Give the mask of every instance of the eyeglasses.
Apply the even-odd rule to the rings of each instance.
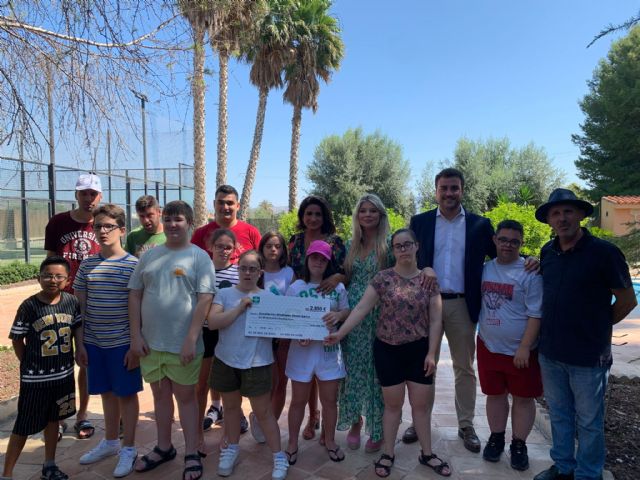
[[[517,239],[509,239],[505,237],[498,237],[497,240],[501,245],[506,246],[510,246],[514,248],[517,248],[521,246],[522,242],[521,240]]]
[[[110,233],[115,230],[119,228],[121,228],[116,224],[94,224],[93,226],[93,230],[97,232],[103,231],[107,233]]]
[[[238,269],[241,273],[252,273],[252,274],[257,272],[260,271],[260,268],[252,266],[239,266]]]
[[[233,246],[221,245],[214,245],[214,247],[215,251],[219,252],[230,251],[234,250],[234,248]]]
[[[54,275],[50,274],[48,275],[41,275],[38,277],[42,280],[49,281],[54,280],[52,281],[60,282],[65,280],[69,277],[63,275],[57,274]]]
[[[405,251],[409,249],[416,244],[412,241],[408,241],[406,242],[393,244],[393,249],[397,251]]]

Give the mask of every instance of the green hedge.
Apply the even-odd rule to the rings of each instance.
[[[5,285],[19,282],[31,279],[36,278],[39,272],[38,267],[35,265],[17,262],[13,262],[5,265],[0,265],[0,285]]]

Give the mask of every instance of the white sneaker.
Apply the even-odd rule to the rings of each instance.
[[[289,466],[289,462],[287,457],[284,452],[279,452],[276,454],[274,454],[274,464],[272,472],[272,480],[283,480],[286,478]]]
[[[118,454],[120,450],[120,446],[118,441],[118,445],[113,447],[109,445],[105,439],[102,439],[95,447],[80,457],[79,463],[83,465],[90,464],[94,463],[110,456],[113,456]]]
[[[120,450],[118,462],[113,472],[113,476],[117,478],[125,477],[133,471],[134,464],[137,458],[137,449],[134,447],[124,447]]]
[[[232,475],[233,470],[239,456],[239,447],[237,446],[220,449],[220,452],[218,470],[218,475],[225,477]]]
[[[262,444],[266,443],[266,439],[264,434],[261,428],[257,418],[254,412],[251,412],[249,416],[250,427],[251,433],[257,443]]]

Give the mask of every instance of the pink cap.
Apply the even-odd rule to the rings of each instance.
[[[327,242],[320,240],[316,240],[311,243],[306,251],[306,256],[309,256],[314,253],[318,253],[330,261],[332,256],[331,246]]]

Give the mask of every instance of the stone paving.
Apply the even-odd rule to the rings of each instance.
[[[529,479],[550,465],[549,452],[550,440],[541,432],[549,430],[539,412],[537,423],[528,440],[528,446],[531,466],[527,472],[518,472],[510,468],[507,450],[499,463],[493,464],[482,460],[481,454],[467,452],[457,434],[457,422],[454,406],[454,383],[448,347],[444,339],[438,373],[437,390],[432,422],[433,451],[450,463],[453,471],[451,478],[455,480],[478,480]],[[331,462],[324,449],[315,439],[310,441],[300,440],[300,452],[297,464],[289,469],[288,479],[377,479],[372,464],[380,454],[366,454],[363,447],[355,452],[346,448],[346,432],[337,432],[336,439],[345,451],[347,459],[340,463]],[[96,424],[96,435],[90,440],[79,440],[69,431],[58,445],[57,459],[61,469],[73,479],[110,479],[115,465],[115,457],[87,467],[79,465],[78,460],[81,455],[94,446],[103,434],[102,406],[99,397],[92,397],[89,408],[90,419]],[[640,325],[640,307],[614,329],[614,344],[628,343],[613,348],[617,363],[625,367],[625,374],[640,376]],[[258,445],[248,433],[242,436],[240,460],[231,478],[253,479],[270,479],[271,465],[271,454],[266,446]],[[395,465],[389,478],[410,480],[443,478],[418,463],[419,445],[404,445],[398,438]],[[29,439],[14,471],[15,480],[39,478],[44,452],[42,435],[36,435]],[[153,417],[153,404],[150,388],[146,387],[140,396],[140,418],[136,442],[140,453],[145,453],[155,445],[155,427]],[[140,479],[180,479],[183,467],[184,442],[177,418],[173,430],[173,443],[178,451],[177,459],[159,467],[151,473],[133,473],[127,478]],[[17,305],[33,291],[37,291],[37,286],[22,286],[8,295],[6,290],[0,292],[0,344],[8,344],[6,337]],[[222,429],[216,427],[205,434],[208,456],[204,460],[204,478],[216,478],[217,454]],[[483,444],[490,437],[485,412],[485,398],[478,388],[476,411],[476,430]],[[13,423],[12,417],[0,420],[0,462],[4,464],[4,454]],[[402,424],[399,430],[399,437],[410,424],[411,415],[408,401],[405,401]],[[280,422],[283,446],[287,441],[286,408]],[[247,400],[243,405],[246,414],[251,410]],[[605,479],[614,478],[606,472]]]

